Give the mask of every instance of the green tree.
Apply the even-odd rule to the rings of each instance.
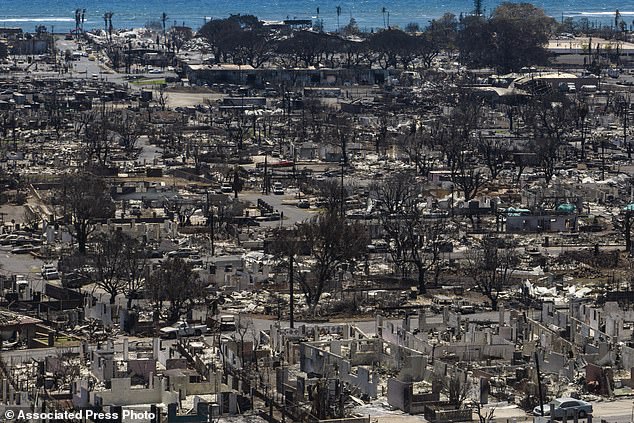
[[[341,33],[344,35],[349,36],[358,36],[361,32],[355,19],[351,17],[349,23],[341,29]]]
[[[206,40],[211,46],[216,63],[226,63],[231,61],[235,64],[248,64],[254,67],[261,66],[269,57],[274,45],[269,29],[255,16],[237,14],[225,19],[215,19],[208,22],[198,31],[198,36]]]
[[[490,66],[495,67],[504,72],[520,69],[525,66],[546,64],[549,58],[547,47],[548,39],[557,26],[554,19],[546,15],[543,10],[529,3],[511,3],[505,2],[498,6],[488,20],[480,16],[469,16],[462,19],[458,40],[461,58],[464,62],[472,66]]]
[[[373,51],[380,66],[385,69],[392,67],[397,68],[399,61],[406,67],[413,59],[416,53],[417,43],[417,38],[399,29],[388,29],[374,33],[368,40],[369,48]]]
[[[415,37],[414,46],[414,54],[421,60],[423,64],[426,68],[431,68],[433,60],[440,52],[440,48],[441,46],[437,40],[427,32]],[[402,60],[401,60],[405,67],[406,63]]]
[[[412,34],[414,34],[418,32],[420,32],[420,25],[416,22],[409,22],[405,27],[405,32]]]
[[[458,26],[458,21],[455,15],[450,13],[445,13],[441,18],[432,20],[427,28],[426,27],[425,33],[429,39],[433,41],[440,48],[451,52],[456,49]]]
[[[278,54],[278,59],[283,67],[297,67],[301,65],[307,67],[320,63],[327,46],[328,40],[330,36],[324,33],[317,33],[310,31],[296,31],[292,36],[279,41],[276,46],[276,50]]]
[[[494,58],[496,58],[494,65],[504,70],[517,70],[524,66],[547,64],[548,58],[547,43],[555,28],[556,21],[545,14],[543,10],[529,3],[503,3],[494,10],[490,21],[493,37]]]
[[[491,27],[486,19],[480,16],[466,16],[460,21],[459,28],[457,35],[457,45],[459,52],[459,57],[461,62],[469,66],[478,67],[489,65],[492,61],[492,40]]]

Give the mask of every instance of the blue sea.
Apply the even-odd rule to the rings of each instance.
[[[226,17],[230,14],[253,14],[264,20],[301,19],[323,19],[326,30],[334,30],[339,25],[345,25],[353,16],[361,29],[383,28],[387,23],[403,27],[411,22],[417,22],[422,26],[446,12],[457,14],[472,12],[473,0],[255,0],[34,0],[0,0],[0,27],[21,27],[27,31],[33,31],[36,25],[46,25],[50,31],[53,26],[56,33],[67,32],[74,27],[74,9],[86,9],[86,29],[103,27],[103,13],[109,11],[114,13],[112,21],[115,28],[143,27],[148,21],[158,21],[163,12],[168,14],[168,24],[185,24],[197,30],[207,19]],[[614,20],[614,12],[618,9],[629,27],[634,24],[634,0],[535,0],[533,4],[544,9],[546,13],[558,19],[564,17],[587,18],[592,22],[610,25]],[[501,0],[482,0],[487,15],[499,4]],[[342,7],[338,24],[337,6]],[[384,7],[387,13],[381,13]]]

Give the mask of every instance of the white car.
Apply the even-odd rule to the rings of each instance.
[[[281,183],[280,182],[276,182],[273,187],[273,191],[272,189],[273,194],[278,195],[283,195],[285,191]]]
[[[59,279],[60,277],[56,266],[52,264],[46,264],[42,266],[41,272],[41,276],[46,280]]]
[[[165,327],[160,329],[160,333],[162,337],[167,338],[175,338],[185,336],[200,336],[207,332],[208,330],[207,326],[203,324],[190,324],[184,321],[180,321],[175,323],[170,326]]]
[[[553,404],[553,417],[556,419],[561,418],[565,415],[567,417],[574,417],[576,411],[578,418],[582,419],[592,414],[593,410],[592,404],[582,400],[571,398],[558,398],[545,405],[544,403],[543,410],[545,416],[550,416],[550,404]],[[540,406],[538,406],[533,409],[533,415],[538,416],[542,415]]]

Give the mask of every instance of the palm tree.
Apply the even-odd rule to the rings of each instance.
[[[339,33],[339,20],[341,13],[341,6],[337,6],[336,8],[337,18],[337,30]]]
[[[112,32],[113,28],[112,21],[112,16],[115,14],[112,12],[105,12],[103,18],[104,18],[105,30],[110,39],[111,41],[112,39]]]
[[[82,9],[81,18],[81,28],[82,32],[84,32],[84,28],[85,18],[86,9]]]
[[[112,32],[113,30],[112,17],[114,13],[113,12],[109,12],[109,32],[111,42],[112,40]]]
[[[474,0],[474,14],[477,16],[482,16],[483,14],[482,4],[482,0]]]
[[[76,9],[75,12],[75,22],[76,24],[75,31],[76,36],[78,34],[81,16],[81,9]]]
[[[165,42],[166,26],[166,21],[168,18],[168,17],[164,11],[161,16],[161,18],[163,29],[164,42]]]

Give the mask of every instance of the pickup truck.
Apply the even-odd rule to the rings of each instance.
[[[177,322],[170,326],[165,327],[160,329],[160,333],[162,337],[169,338],[176,338],[186,336],[199,336],[207,332],[208,329],[206,325],[202,324],[190,324],[186,322],[182,321],[181,322]]]

